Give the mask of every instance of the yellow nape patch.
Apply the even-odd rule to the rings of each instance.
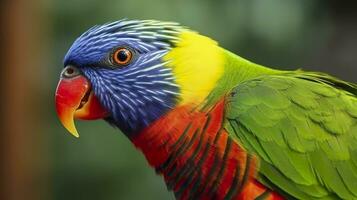
[[[222,49],[218,47],[217,42],[207,37],[203,36],[191,31],[184,31],[180,34],[180,38],[176,45],[164,58],[165,61],[169,61],[168,67],[171,67],[176,78],[176,82],[180,86],[181,94],[181,104],[192,103],[196,104],[202,102],[212,90],[215,86],[217,81],[222,75],[224,68],[224,57]]]

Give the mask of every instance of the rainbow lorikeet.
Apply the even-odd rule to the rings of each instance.
[[[64,67],[56,93],[56,109],[62,123],[73,135],[78,136],[73,119],[104,119],[121,130],[139,150],[143,152],[149,163],[164,178],[168,188],[173,191],[177,199],[357,199],[357,84],[347,82],[322,73],[295,71],[284,71],[267,68],[244,59],[221,47],[213,40],[176,23],[147,20],[122,20],[104,25],[95,26],[84,33],[75,41],[64,58]]]

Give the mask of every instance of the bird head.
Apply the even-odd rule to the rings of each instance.
[[[56,107],[57,113],[63,125],[75,136],[79,136],[74,124],[74,119],[104,119],[119,128],[129,136],[136,134],[166,113],[177,106],[187,104],[196,105],[201,102],[207,97],[222,73],[223,52],[214,41],[173,22],[163,22],[151,20],[123,20],[115,22],[92,27],[78,38],[69,49],[64,59],[64,66],[56,92]]]

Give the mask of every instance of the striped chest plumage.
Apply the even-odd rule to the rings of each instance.
[[[222,100],[207,112],[200,112],[188,106],[182,106],[172,111],[139,134],[138,136],[132,139],[133,143],[144,153],[150,165],[156,169],[157,173],[162,174],[169,189],[174,191],[175,195],[178,199],[247,199],[254,198],[266,193],[267,189],[254,179],[256,164],[256,158],[246,152],[229,136],[223,127],[224,103]],[[268,192],[267,195],[274,199],[276,195]]]

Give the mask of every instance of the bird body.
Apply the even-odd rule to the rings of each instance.
[[[123,131],[137,148],[143,152],[149,163],[165,180],[169,190],[173,190],[177,199],[357,199],[357,85],[343,81],[322,73],[298,71],[284,71],[267,68],[244,59],[219,46],[214,40],[174,23],[147,20],[141,21],[124,20],[92,28],[77,39],[65,57],[65,68],[57,90],[56,101],[58,113],[62,122],[72,134],[77,134],[72,122],[67,118],[102,118]],[[87,83],[75,87],[86,88],[79,96],[73,88],[66,90],[68,82],[79,79]],[[75,102],[68,103],[66,96],[77,96]],[[124,63],[129,56],[129,61]]]

